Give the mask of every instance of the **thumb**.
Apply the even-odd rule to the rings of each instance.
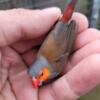
[[[48,9],[38,10],[30,10],[20,9],[16,9],[4,11],[0,11],[0,47],[12,44],[13,43],[19,41],[17,40],[22,40],[33,39],[41,36],[46,33],[55,22],[58,18],[60,16],[61,12],[58,8],[46,8]]]

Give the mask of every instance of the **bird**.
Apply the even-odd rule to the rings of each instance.
[[[59,18],[51,30],[48,34],[46,38],[43,42],[43,43],[40,48],[38,52],[37,56],[34,62],[29,68],[28,73],[32,80],[33,87],[36,88],[40,87],[41,86],[45,83],[49,81],[51,81],[61,74],[64,69],[64,67],[66,63],[67,62],[70,55],[71,55],[75,40],[77,29],[76,21],[71,19],[74,11],[75,6],[77,2],[77,0],[71,0],[65,9],[63,14],[62,17]]]

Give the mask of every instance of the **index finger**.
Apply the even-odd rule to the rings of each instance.
[[[20,9],[16,9],[4,11],[0,11],[0,24],[1,22],[0,27],[0,44],[1,48],[3,46],[9,45],[16,42],[20,40],[27,40],[36,38],[41,36],[47,33],[48,31],[51,27],[56,21],[60,15],[61,13],[61,11],[57,8],[53,7],[55,8],[49,8],[41,10],[30,10]]]
[[[0,24],[1,22],[0,27],[0,47],[4,46],[9,45],[18,41],[18,40],[29,39],[33,39],[41,36],[48,32],[48,31],[51,27],[56,21],[61,14],[60,10],[56,8],[50,8],[52,9],[36,10],[30,10],[18,9],[3,11],[0,12]],[[80,32],[86,29],[87,29],[88,25],[88,21],[87,21],[86,17],[81,14],[77,13],[74,13],[72,19],[74,19],[76,21],[78,28],[78,32]]]

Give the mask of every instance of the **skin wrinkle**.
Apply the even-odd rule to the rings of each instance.
[[[23,73],[21,72],[15,75],[10,75],[9,78],[9,82],[11,87],[11,91],[12,91],[16,99],[17,100],[18,100],[17,97],[17,96],[14,90],[13,86],[13,82],[16,78],[17,77],[21,75]],[[10,73],[10,72],[9,71],[9,73]],[[10,77],[11,77],[11,78],[10,79]]]
[[[13,82],[16,78],[17,77],[23,74],[24,73],[26,73],[26,69],[24,70],[23,70],[15,75],[15,73],[13,76],[13,74],[9,76],[11,77],[10,80],[11,81]],[[11,73],[10,72],[10,74],[11,74]]]
[[[71,91],[72,91],[73,96],[77,97],[75,98],[73,99],[78,99],[79,95],[76,93],[75,92],[71,87],[67,80],[67,75],[65,75],[65,81],[68,86],[70,90]]]
[[[74,99],[77,99],[79,96],[73,90],[70,86],[67,80],[67,75],[65,75],[63,78],[61,78],[63,83],[63,85],[61,87],[63,89],[64,88],[65,90],[68,90],[66,92],[68,91],[68,93],[66,93],[66,95],[64,94],[65,97],[66,97],[64,100],[68,99],[68,100],[74,100]],[[54,90],[57,98],[57,94],[59,96],[59,93],[57,93],[60,90],[58,89],[58,91],[57,91],[57,87],[54,85],[53,88],[55,88],[55,89],[51,89]],[[62,98],[60,99],[59,97],[54,100],[62,100]],[[59,80],[58,80],[59,81]],[[57,85],[57,84],[56,84]],[[66,88],[66,89],[65,88]],[[62,90],[63,91],[63,90]],[[60,91],[61,92],[61,91]]]
[[[58,100],[56,94],[55,90],[53,88],[53,84],[51,84],[49,88],[50,88],[50,93],[52,97],[54,100]]]
[[[5,70],[3,67],[2,61],[3,57],[2,52],[0,53],[1,55],[0,59],[1,58],[0,62],[1,60],[0,65],[0,69],[1,67],[0,72],[0,74],[1,84],[0,90],[1,92],[4,87],[7,79],[7,75],[5,79],[3,79],[4,77],[3,78],[4,73],[3,72],[3,68]],[[2,51],[1,49],[0,51]]]
[[[24,27],[21,23],[20,26],[20,30],[21,36],[20,36],[22,39],[23,40],[28,37],[28,35],[25,31]]]
[[[33,49],[34,46],[34,48],[38,46],[39,46],[43,43],[44,39],[44,37],[43,35],[40,39],[36,39],[32,40],[34,39],[30,40],[25,41],[25,40],[17,42],[18,43],[15,43],[11,46],[10,47],[12,48],[17,52],[22,55],[23,54],[27,53],[29,50]],[[27,49],[26,50],[26,48],[27,48]]]
[[[21,37],[22,35],[22,25],[21,27],[20,23],[13,23],[16,25],[12,26],[9,26],[13,28],[9,34],[10,35],[12,35],[11,37],[10,37],[6,35],[7,33],[5,31],[5,36],[7,40],[5,41],[7,41],[6,46],[8,42],[8,45],[14,43],[23,37]],[[13,35],[12,36],[13,32],[14,34],[15,32],[20,34],[16,35],[18,34]],[[9,32],[10,27],[8,30]],[[11,39],[12,37],[12,41]],[[9,24],[9,23],[8,22],[8,24]],[[14,26],[15,26],[15,27],[14,28]],[[5,30],[6,30],[6,29],[5,28]]]
[[[19,76],[26,72],[26,70],[21,72],[20,72],[15,75],[14,76],[13,74],[9,76],[11,77],[10,80],[12,84],[14,80]]]
[[[6,34],[4,30],[2,29],[4,28],[0,28],[1,33],[0,33],[2,38],[3,38],[1,42],[2,42],[4,46],[6,44],[9,43],[8,38],[7,39]]]
[[[16,74],[17,76],[20,76],[22,73],[25,73],[27,69],[27,67],[25,66],[25,63],[21,63],[21,62],[19,58],[20,56],[18,56],[18,58],[16,58],[15,60],[12,59],[13,61],[12,60],[10,65],[11,66],[9,71],[9,77],[11,77],[11,79],[12,79],[16,77]],[[13,66],[18,67],[16,72],[16,69]],[[21,68],[17,66],[23,66]],[[21,59],[23,61],[23,59]],[[17,59],[17,60],[16,60]],[[19,60],[18,60],[19,59]],[[21,63],[21,64],[20,63]],[[13,76],[13,77],[12,77]]]
[[[63,73],[65,74],[70,71],[73,67],[69,59],[68,62],[65,66]]]
[[[17,100],[17,97],[15,92],[13,88],[13,86],[9,78],[8,79],[10,86],[12,92],[15,98],[15,100]]]
[[[2,91],[5,86],[7,80],[7,77],[5,79],[3,79],[4,77],[2,77],[4,75],[2,73],[1,80],[2,82],[1,82],[1,90],[0,91]],[[7,75],[6,76],[7,76]]]
[[[12,92],[10,84],[8,80],[7,81],[4,88],[3,87],[2,93],[5,98],[5,100],[16,100],[13,92]]]
[[[14,63],[11,59],[11,58],[8,54],[6,57],[4,51],[6,50],[2,49],[1,52],[2,56],[3,56],[1,61],[1,65],[4,71],[7,70],[8,70],[8,74],[9,72],[11,64],[11,62]],[[7,74],[6,80],[5,78],[5,83],[3,83],[2,90],[0,91],[2,91],[6,84],[6,83],[8,76]],[[5,63],[6,62],[8,63]],[[4,73],[3,74],[4,76]]]
[[[1,88],[2,86],[1,91],[2,91],[5,86],[7,79],[7,74],[5,78],[3,73],[2,72],[1,81],[2,81],[1,84],[2,82]]]
[[[27,52],[24,53],[26,54],[22,54],[22,58],[25,63],[27,67],[28,69],[29,67],[32,63],[33,63],[36,58],[37,52],[38,52],[38,48],[34,48],[33,50],[33,48]]]

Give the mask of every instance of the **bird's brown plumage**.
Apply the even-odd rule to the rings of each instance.
[[[63,15],[61,19],[59,19],[53,28],[50,32],[46,39],[44,41],[42,45],[39,50],[37,58],[35,62],[36,63],[33,63],[29,71],[30,76],[33,77],[33,84],[34,83],[36,83],[36,81],[34,81],[34,79],[39,81],[37,86],[38,86],[40,82],[41,84],[41,80],[43,84],[44,81],[44,83],[52,80],[55,78],[63,71],[66,61],[68,61],[68,58],[72,51],[73,46],[76,35],[76,25],[75,21],[71,20],[72,15],[74,10],[75,5],[77,1],[78,0],[71,0],[65,10]],[[41,76],[46,77],[46,80],[42,79],[42,81],[41,79],[37,79],[37,77],[42,70],[42,74],[39,75],[43,75]],[[46,72],[43,72],[43,68],[46,68],[48,73],[46,75]],[[49,75],[48,76],[48,77],[45,76]]]
[[[72,50],[74,39],[75,41],[75,34],[76,26],[75,21],[71,21],[71,22],[68,23],[70,24],[66,23],[58,22],[58,24],[54,26],[57,27],[53,29],[44,42],[41,48],[40,47],[39,55],[41,55],[45,57],[49,63],[59,71],[61,71],[61,69],[63,69],[65,63],[65,59],[66,61],[68,57]],[[60,26],[61,24],[62,26],[62,27]],[[62,28],[59,28],[60,27]]]

